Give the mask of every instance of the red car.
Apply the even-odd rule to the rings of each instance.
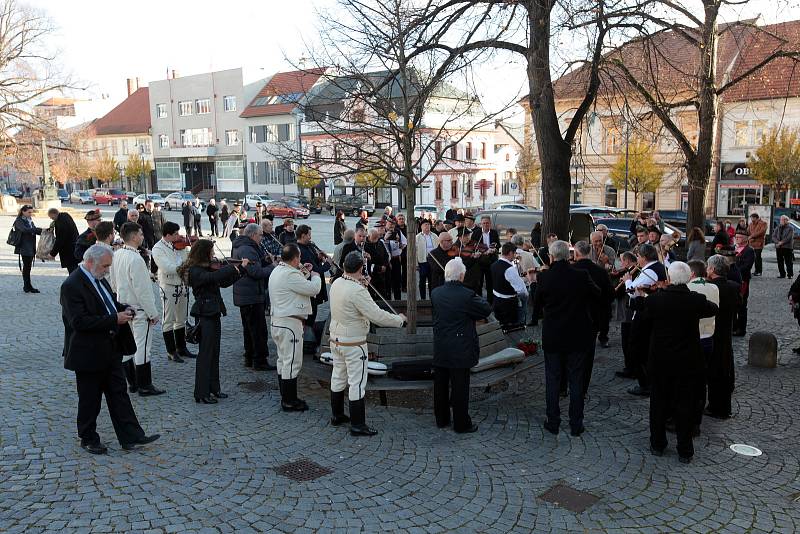
[[[127,201],[128,196],[125,190],[119,189],[109,189],[108,192],[112,198],[112,202],[115,204],[119,204],[122,201]]]
[[[267,207],[267,211],[275,217],[288,218],[286,217],[297,218],[303,218],[308,217],[308,211],[300,207],[293,207],[284,202],[272,202]]]
[[[95,205],[106,204],[110,206],[114,201],[113,197],[108,190],[96,189],[92,196]]]

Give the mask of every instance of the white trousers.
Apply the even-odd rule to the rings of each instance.
[[[271,332],[277,347],[277,372],[281,378],[285,380],[297,378],[302,367],[303,357],[303,321],[290,317],[271,317]]]
[[[162,323],[162,332],[168,332],[184,328],[187,316],[189,288],[184,285],[164,285],[159,286],[163,308]]]
[[[355,346],[342,346],[331,340],[331,349],[333,360],[333,367],[331,379],[331,391],[336,392],[342,391],[349,385],[348,397],[350,401],[357,401],[365,397],[368,375],[368,348],[367,344]]]
[[[142,365],[150,361],[150,355],[153,335],[154,333],[153,328],[145,316],[143,311],[137,310],[137,315],[130,323],[137,350],[133,356],[129,355],[123,357],[123,362],[133,358],[135,365]]]

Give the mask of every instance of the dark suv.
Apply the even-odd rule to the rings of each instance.
[[[358,217],[361,211],[367,211],[368,215],[372,216],[375,210],[374,206],[366,203],[362,197],[351,195],[334,194],[329,196],[325,204],[325,208],[331,215],[335,215],[337,211],[342,211],[346,214],[350,214]]]

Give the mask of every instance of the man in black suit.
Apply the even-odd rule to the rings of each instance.
[[[481,296],[484,283],[485,281],[486,289],[486,295],[487,301],[491,304],[494,298],[493,291],[493,283],[491,270],[491,266],[498,258],[498,254],[500,247],[500,240],[498,232],[491,227],[491,217],[482,215],[479,227],[475,227],[472,233],[472,241],[489,249],[482,253],[478,260],[481,270],[481,276],[477,292]]]
[[[545,360],[547,420],[544,424],[545,429],[554,434],[559,433],[560,417],[559,397],[562,368],[562,359],[566,361],[570,394],[569,415],[572,436],[579,436],[584,430],[583,419],[585,362],[591,345],[593,328],[591,310],[596,300],[600,298],[600,290],[586,271],[576,269],[569,264],[569,244],[557,239],[549,246],[550,268],[538,274],[538,283],[534,301],[534,318],[543,318],[542,333],[542,344]]]
[[[62,267],[67,269],[70,274],[78,267],[78,261],[74,255],[74,250],[78,235],[78,231],[73,219],[69,214],[60,212],[55,207],[48,210],[48,217],[54,221],[52,225],[55,235],[55,241],[50,254],[52,258],[59,256]]]
[[[731,416],[731,396],[734,388],[735,376],[732,342],[732,333],[735,315],[740,306],[741,296],[739,283],[728,279],[729,263],[723,255],[713,255],[707,261],[707,278],[719,289],[719,310],[716,316],[713,343],[712,356],[707,366],[706,374],[708,389],[708,403],[705,414],[713,418],[726,419]]]
[[[389,254],[381,238],[380,232],[374,229],[369,232],[369,240],[364,245],[364,249],[365,255],[368,259],[368,272],[371,279],[371,285],[387,300],[391,300],[390,271],[390,259]]]
[[[632,319],[629,343],[629,350],[631,354],[638,385],[628,389],[628,393],[639,396],[650,396],[650,383],[647,368],[649,342],[652,325],[644,316],[634,311]],[[658,260],[658,251],[654,246],[647,243],[643,243],[638,246],[637,253],[637,264],[640,270],[639,274],[634,280],[630,272],[623,276],[626,290],[631,294],[631,309],[636,309],[634,301],[639,297],[634,292],[636,288],[645,287],[651,288],[659,283],[666,280],[666,271],[663,265]]]
[[[478,427],[472,423],[468,412],[470,369],[478,363],[479,355],[479,344],[475,321],[487,318],[492,310],[487,301],[462,284],[466,272],[466,268],[460,258],[454,258],[444,266],[444,284],[433,289],[431,295],[433,310],[434,359],[434,410],[437,426],[442,429],[450,424],[451,406],[454,432],[467,433],[475,432]]]
[[[699,330],[699,319],[716,316],[719,308],[702,294],[690,291],[686,284],[690,281],[692,275],[689,266],[682,262],[672,262],[669,268],[670,285],[664,289],[646,296],[641,288],[636,290],[637,298],[631,301],[636,311],[652,324],[649,345],[649,356],[648,367],[651,378],[650,417],[650,435],[651,453],[661,457],[667,445],[666,432],[666,421],[669,416],[674,417],[677,439],[677,448],[681,463],[689,463],[693,455],[692,431],[696,420],[696,400],[705,365]]]
[[[591,309],[593,331],[592,332],[592,341],[587,356],[585,369],[584,395],[588,390],[594,361],[597,336],[603,324],[608,324],[610,313],[610,305],[614,298],[614,291],[607,271],[592,261],[590,257],[591,251],[591,245],[586,241],[578,241],[574,246],[575,268],[587,271],[595,284],[600,290],[600,297],[593,301]]]
[[[75,372],[79,399],[77,420],[78,432],[83,448],[93,454],[104,454],[108,451],[96,431],[96,420],[101,408],[102,395],[105,395],[110,416],[118,439],[123,449],[130,450],[158,439],[159,435],[146,436],[137,419],[127,393],[122,364],[122,351],[127,354],[135,352],[135,344],[128,324],[134,316],[133,309],[118,302],[104,278],[108,272],[113,258],[112,248],[102,244],[95,244],[85,251],[82,264],[61,285],[60,299],[65,333],[63,355],[65,368]]]

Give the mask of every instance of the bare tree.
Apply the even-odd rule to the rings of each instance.
[[[410,2],[403,0],[339,0],[336,10],[320,14],[323,47],[309,52],[318,67],[328,67],[323,82],[304,99],[301,106],[306,122],[303,127],[305,149],[301,155],[303,168],[312,168],[328,181],[344,178],[365,186],[387,185],[398,188],[405,200],[409,235],[407,272],[409,332],[416,329],[416,255],[414,210],[417,190],[433,173],[461,164],[470,165],[474,163],[453,156],[451,149],[473,132],[493,129],[494,122],[513,102],[492,113],[484,111],[472,86],[472,66],[483,51],[466,48],[489,18],[489,8],[471,18],[468,25],[460,16],[464,8],[441,9],[434,1]]]

